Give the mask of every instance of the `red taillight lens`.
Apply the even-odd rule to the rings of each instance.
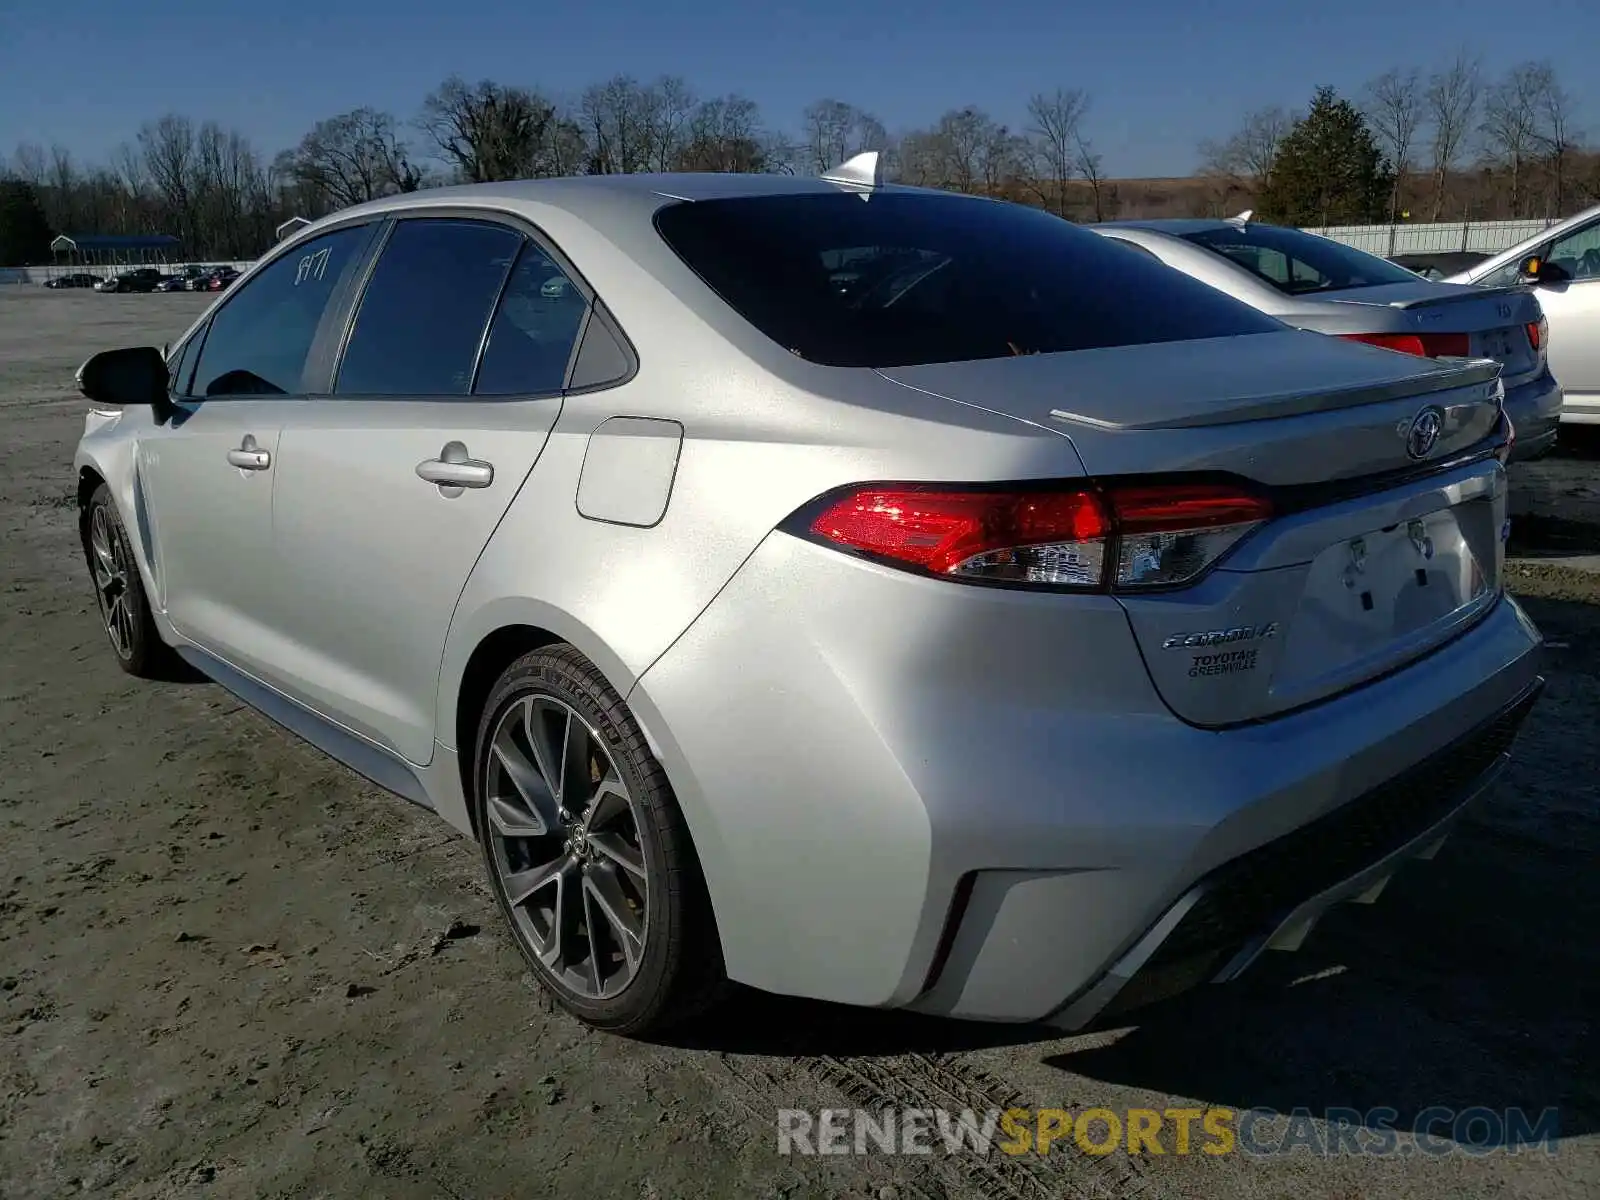
[[[1548,334],[1547,318],[1541,317],[1539,321],[1527,323],[1525,328],[1531,348],[1537,353],[1544,347]]]
[[[1250,530],[1271,517],[1270,505],[1262,498],[1220,485],[1129,486],[1112,484],[1051,491],[983,492],[933,487],[862,487],[834,501],[809,523],[811,534],[897,564],[948,577],[1085,589],[1173,586],[1198,577]]]
[[[850,493],[826,509],[811,523],[811,531],[829,540],[933,573],[1092,587],[1100,578],[1107,521],[1098,498],[1085,488],[1064,492],[986,492],[867,488]]]
[[[1391,334],[1349,334],[1339,335],[1347,339],[1419,356],[1436,357],[1467,357],[1470,353],[1470,336],[1465,333]]]

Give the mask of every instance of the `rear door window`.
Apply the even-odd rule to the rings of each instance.
[[[527,241],[509,280],[489,333],[474,390],[479,395],[543,394],[561,391],[588,302],[566,274],[539,245]]]
[[[364,291],[334,389],[340,395],[465,396],[471,391],[473,374],[487,326],[507,276],[526,239],[505,226],[479,221],[429,218],[400,220],[384,247]]]
[[[1417,282],[1416,274],[1384,259],[1330,239],[1279,226],[1246,224],[1238,227],[1207,229],[1183,235],[1185,239],[1223,256],[1284,293],[1292,295]]]
[[[285,395],[301,392],[307,359],[319,326],[340,279],[362,253],[370,230],[364,225],[332,231],[291,250],[263,268],[229,299],[211,320],[194,377],[192,392],[196,397]]]
[[[656,213],[657,230],[674,251],[741,317],[799,358],[832,366],[887,367],[1278,331],[1281,323],[1209,287],[1047,213],[1015,204],[890,190],[864,197],[846,192],[748,197],[671,204]]]

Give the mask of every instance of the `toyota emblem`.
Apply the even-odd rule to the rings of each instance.
[[[1412,421],[1405,435],[1406,452],[1412,460],[1423,460],[1435,447],[1443,429],[1444,412],[1436,406],[1428,406],[1420,411]]]

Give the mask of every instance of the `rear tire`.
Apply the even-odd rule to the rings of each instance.
[[[182,671],[181,659],[161,638],[153,617],[130,537],[106,485],[102,482],[94,491],[83,513],[82,531],[83,546],[103,626],[119,666],[126,672],[139,678],[172,679]]]
[[[563,1008],[593,1027],[631,1037],[658,1030],[700,1013],[721,995],[725,977],[714,917],[691,838],[665,775],[624,701],[594,665],[570,645],[558,644],[524,654],[502,672],[485,705],[474,744],[473,813],[492,888],[516,942],[540,983]]]

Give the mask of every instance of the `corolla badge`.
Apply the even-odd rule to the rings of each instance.
[[[1406,450],[1409,457],[1414,460],[1424,459],[1435,447],[1443,430],[1444,414],[1440,408],[1430,405],[1419,412],[1404,431]]]

